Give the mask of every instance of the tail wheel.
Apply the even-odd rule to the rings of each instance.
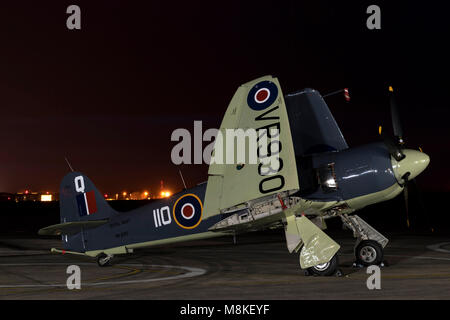
[[[355,254],[357,262],[365,266],[376,265],[380,264],[383,259],[383,249],[381,245],[377,242],[373,240],[362,240],[358,245],[355,250]]]
[[[109,266],[112,258],[112,256],[102,253],[97,256],[97,262],[100,267],[102,267]]]
[[[315,275],[322,276],[329,276],[333,275],[337,272],[339,264],[337,254],[335,254],[331,260],[325,263],[321,264],[308,268],[309,272]]]

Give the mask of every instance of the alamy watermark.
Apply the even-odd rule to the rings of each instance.
[[[372,265],[367,268],[366,272],[367,274],[371,274],[368,278],[366,282],[367,288],[370,290],[378,289],[377,290],[381,289],[381,271],[380,267],[375,265]]]
[[[379,6],[375,5],[371,5],[367,7],[366,13],[371,15],[367,18],[366,23],[366,25],[369,30],[380,29],[381,29],[381,10]]]
[[[81,270],[79,266],[77,265],[71,265],[67,267],[66,272],[66,273],[71,275],[67,278],[66,285],[69,290],[77,289],[81,289]]]
[[[66,23],[66,27],[70,30],[80,30],[81,28],[81,10],[79,6],[77,5],[71,5],[67,7],[66,12],[66,13],[71,15],[67,17]]]
[[[261,172],[265,175],[269,175],[273,172],[278,172],[282,164],[279,158],[279,154],[282,148],[280,137],[279,125],[268,126],[256,129],[250,128],[224,129],[220,130],[212,128],[207,130],[203,133],[201,121],[194,121],[194,137],[192,138],[190,131],[186,129],[180,128],[173,131],[171,137],[171,141],[179,142],[172,148],[171,155],[171,159],[174,164],[234,164],[241,166],[248,164],[260,164],[262,167]],[[211,142],[203,149],[203,142]]]

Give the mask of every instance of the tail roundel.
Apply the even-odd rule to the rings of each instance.
[[[116,213],[116,211],[110,207],[100,192],[96,188],[90,179],[81,173],[77,172],[71,172],[63,178],[60,187],[60,211],[61,223],[81,221],[107,219],[108,218]]]

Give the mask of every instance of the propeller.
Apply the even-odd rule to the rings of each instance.
[[[401,123],[399,109],[394,96],[394,92],[393,87],[389,86],[390,109],[393,133],[393,135],[389,135],[383,132],[382,126],[379,126],[379,133],[390,154],[397,162],[401,162],[406,156],[403,150],[405,150],[405,144],[402,125]],[[422,199],[420,190],[418,188],[414,178],[410,180],[411,172],[406,172],[401,177],[402,182],[400,183],[403,188],[403,192],[405,204],[406,222],[407,227],[410,228],[409,209],[409,185],[411,181],[415,185],[419,200]],[[421,201],[422,212],[425,212],[423,205]],[[420,152],[424,151],[419,147]],[[432,231],[434,229],[430,227]]]

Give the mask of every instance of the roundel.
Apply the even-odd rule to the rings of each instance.
[[[247,98],[247,102],[250,108],[257,111],[262,110],[268,107],[273,104],[276,99],[278,95],[278,89],[274,82],[268,81],[261,81],[252,87],[249,92]]]
[[[203,208],[201,200],[197,196],[193,194],[186,194],[178,198],[173,207],[173,216],[176,223],[181,227],[185,229],[192,229],[196,227],[200,224],[202,216],[202,212]]]

